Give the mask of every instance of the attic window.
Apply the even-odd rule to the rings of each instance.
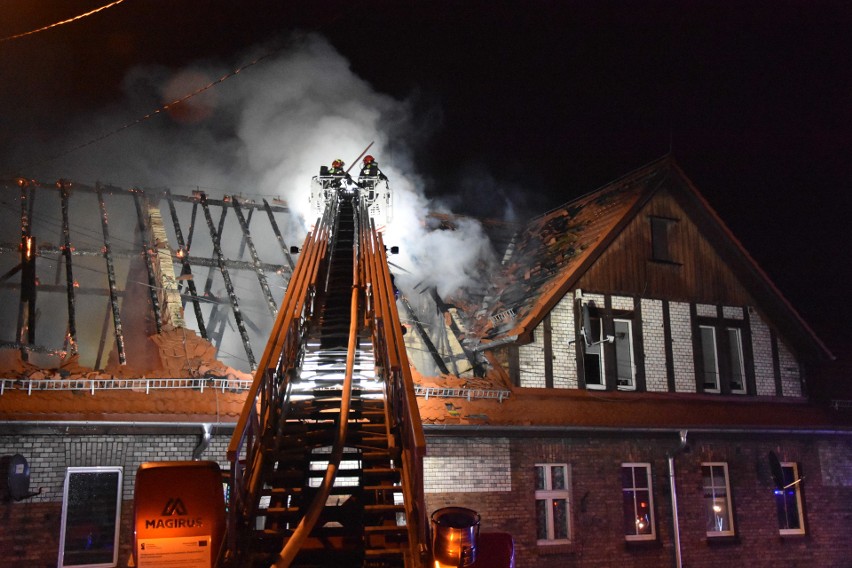
[[[672,228],[678,220],[675,219],[651,216],[650,218],[652,253],[652,260],[666,262],[675,262],[672,249]]]

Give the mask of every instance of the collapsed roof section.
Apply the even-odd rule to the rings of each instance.
[[[181,196],[166,189],[126,189],[105,185],[88,186],[63,180],[51,185],[21,178],[0,181],[5,199],[0,216],[0,347],[20,350],[31,363],[43,368],[60,368],[60,362],[72,357],[75,363],[92,370],[110,369],[117,376],[132,372],[139,376],[172,372],[161,362],[162,347],[150,340],[176,329],[194,330],[200,339],[212,345],[208,365],[220,360],[232,368],[247,371],[255,367],[253,345],[264,345],[293,265],[285,239],[301,238],[285,204],[278,200],[256,202],[234,194],[213,200],[200,190]]]

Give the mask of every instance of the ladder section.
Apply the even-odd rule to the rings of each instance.
[[[425,546],[422,513],[422,432],[418,417],[411,419],[413,387],[404,388],[408,362],[397,353],[402,341],[388,340],[387,330],[399,330],[383,246],[369,222],[367,210],[356,192],[341,192],[329,205],[314,235],[308,236],[278,318],[229,450],[232,482],[227,539],[219,565],[247,567],[288,566],[301,568],[320,567],[402,568],[423,566]]]

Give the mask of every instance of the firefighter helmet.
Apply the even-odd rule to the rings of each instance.
[[[344,164],[343,160],[337,159],[333,161],[332,166],[334,168],[342,168]]]
[[[373,163],[375,160],[373,156],[372,155],[368,155],[364,157],[363,161],[365,165],[369,165]]]

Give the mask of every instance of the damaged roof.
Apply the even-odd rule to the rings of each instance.
[[[470,335],[481,341],[481,348],[513,341],[524,343],[530,340],[532,331],[552,308],[558,303],[659,190],[672,192],[701,228],[717,245],[728,266],[775,317],[775,322],[785,335],[818,359],[831,360],[833,355],[771,281],[678,166],[672,156],[666,155],[590,193],[566,203],[531,221],[517,233],[505,255],[501,273],[495,278],[489,295],[470,323]]]

